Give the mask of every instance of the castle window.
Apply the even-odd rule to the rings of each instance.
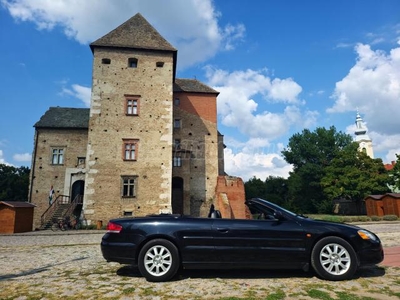
[[[133,68],[137,68],[138,60],[139,59],[133,58],[129,58],[128,61],[128,67]]]
[[[156,62],[156,67],[163,67],[164,66],[164,62],[159,61],[161,62]]]
[[[121,177],[122,185],[121,196],[129,198],[130,197],[135,197],[136,195],[137,176],[123,176]]]
[[[180,139],[176,139],[175,138],[174,143],[175,150],[177,150],[181,149],[181,140]]]
[[[180,99],[179,98],[175,98],[174,100],[174,104],[175,106],[179,106],[180,104]]]
[[[85,157],[78,157],[77,165],[80,166],[84,166],[85,164]]]
[[[174,128],[181,128],[181,119],[174,119]]]
[[[123,159],[126,161],[133,161],[137,160],[138,144],[138,140],[123,140],[123,152],[124,150]]]
[[[55,165],[62,165],[64,162],[64,148],[52,148],[52,164]]]
[[[132,115],[137,116],[139,113],[139,99],[135,98],[128,97],[127,99],[126,97],[126,115]]]
[[[174,156],[173,159],[173,167],[181,167],[182,165],[182,160],[180,156]]]
[[[110,64],[111,63],[111,59],[107,58],[103,58],[102,60],[102,64]]]

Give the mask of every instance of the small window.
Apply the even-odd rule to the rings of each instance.
[[[132,161],[137,160],[138,142],[138,140],[124,140],[123,143],[123,149],[124,153],[123,155],[123,159],[127,161]]]
[[[135,58],[129,58],[128,61],[128,67],[133,68],[137,68],[138,60]]]
[[[52,164],[55,165],[62,165],[64,161],[64,149],[62,148],[53,148],[52,151]]]
[[[136,115],[136,117],[139,113],[139,99],[127,98],[126,101],[126,115]]]
[[[78,157],[77,165],[80,166],[84,166],[85,164],[85,157]]]
[[[124,211],[123,214],[124,218],[125,217],[133,216],[133,212],[131,211]]]
[[[160,68],[164,66],[164,62],[158,61],[160,62],[156,62],[156,67],[160,67]]]
[[[182,165],[182,160],[180,156],[174,156],[173,159],[173,166],[176,167],[181,167]]]
[[[111,63],[111,59],[107,58],[103,58],[102,60],[102,64],[110,64]]]
[[[176,139],[175,138],[174,143],[175,150],[177,150],[181,149],[181,140],[180,139]]]
[[[174,119],[174,128],[181,128],[181,119]]]
[[[174,100],[174,104],[175,106],[179,106],[180,104],[180,99],[179,98],[175,98]]]
[[[122,176],[122,197],[135,197],[136,195],[137,176]]]

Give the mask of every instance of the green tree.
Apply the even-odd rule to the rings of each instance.
[[[266,198],[266,193],[265,184],[261,179],[257,178],[254,175],[254,177],[250,179],[246,182],[245,183],[244,182],[246,199],[257,198]]]
[[[396,154],[397,159],[396,163],[393,168],[393,169],[389,171],[389,174],[391,178],[391,184],[395,189],[400,190],[400,155],[398,154]]]
[[[28,201],[29,177],[30,169],[26,167],[20,167],[18,168],[4,164],[0,164],[0,201]]]
[[[359,209],[362,200],[367,196],[373,194],[383,194],[389,192],[388,184],[390,180],[389,175],[385,168],[381,159],[372,159],[365,153],[357,150],[358,144],[354,143],[338,153],[329,166],[325,167],[325,175],[321,180],[321,184],[325,193],[330,200],[338,198],[346,198],[358,203]]]
[[[286,161],[293,165],[293,170],[290,174],[289,181],[289,200],[291,204],[291,208],[299,212],[308,213],[327,212],[327,207],[331,206],[330,202],[325,196],[322,188],[320,182],[325,173],[324,169],[328,166],[334,157],[347,146],[352,143],[352,139],[350,135],[341,132],[337,132],[335,127],[333,126],[328,129],[319,127],[313,132],[307,129],[292,136],[289,140],[288,147],[283,150],[282,153]]]
[[[265,186],[266,200],[270,201],[286,208],[288,208],[288,202],[287,204],[288,196],[288,180],[282,177],[270,176],[266,178],[265,182]]]

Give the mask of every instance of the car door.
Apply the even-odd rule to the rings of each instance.
[[[215,219],[212,226],[214,233],[214,242],[216,254],[222,264],[229,265],[241,265],[251,267],[268,267],[273,268],[301,266],[307,259],[305,251],[305,234],[303,228],[294,220],[284,220],[222,219]]]
[[[214,232],[212,229],[212,219],[206,218],[183,218],[175,224],[176,228],[170,228],[174,233],[176,240],[178,243],[182,261],[185,266],[192,267],[215,263],[218,259],[215,255],[215,251],[213,239]]]

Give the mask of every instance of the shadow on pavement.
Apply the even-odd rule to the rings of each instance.
[[[317,276],[314,271],[305,272],[301,270],[235,270],[211,270],[180,270],[173,280],[174,281],[178,281],[191,278],[200,278],[207,279],[212,278],[235,279],[255,279],[290,278],[312,278]],[[353,279],[376,277],[380,277],[385,275],[385,269],[378,266],[373,266],[369,267],[365,267],[358,270]],[[131,266],[124,266],[117,270],[117,275],[125,277],[143,277],[138,270],[138,269]]]
[[[53,264],[49,264],[42,267],[29,270],[25,271],[15,274],[9,274],[1,275],[0,277],[0,281],[10,279],[14,279],[20,277],[31,275],[43,272],[48,270],[52,267],[58,265],[60,265],[75,261],[83,260],[89,258],[87,257],[82,257],[74,259],[71,260]]]

